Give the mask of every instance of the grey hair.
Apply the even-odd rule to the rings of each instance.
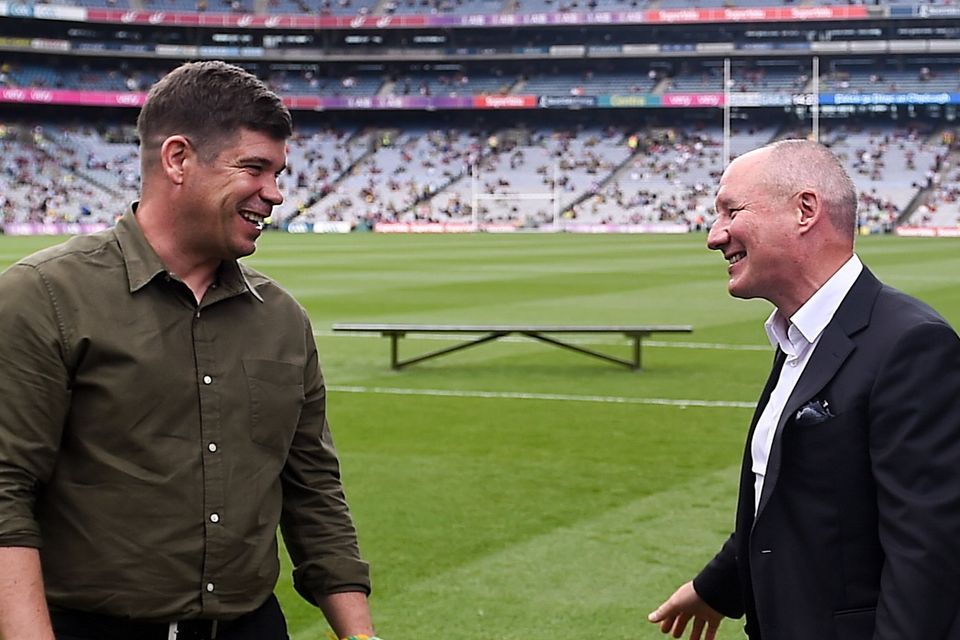
[[[836,229],[853,237],[856,231],[858,202],[857,191],[851,179],[839,160],[827,147],[817,142],[803,139],[787,139],[772,143],[765,148],[771,149],[766,177],[768,186],[788,197],[804,189],[814,189],[824,201],[829,219]]]

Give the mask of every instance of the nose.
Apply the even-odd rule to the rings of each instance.
[[[729,240],[727,224],[718,217],[714,222],[708,233],[707,240],[707,247],[712,250],[720,250]]]
[[[270,202],[274,207],[282,203],[284,199],[282,192],[281,193],[276,177],[268,178],[264,186],[261,190],[261,196],[265,201]]]

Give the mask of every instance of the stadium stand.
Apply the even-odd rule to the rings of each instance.
[[[34,223],[45,224],[86,221],[111,222],[118,212],[116,196],[85,174],[82,155],[75,151],[66,151],[49,141],[42,126],[24,127],[8,124],[3,126],[0,141],[0,156],[3,164],[0,173],[0,208],[4,225],[12,223]]]
[[[268,0],[268,13],[299,13],[326,16],[344,16],[367,15],[372,14],[378,3],[376,0]]]
[[[286,199],[273,217],[278,225],[339,221],[367,225],[390,222],[471,220],[475,201],[482,219],[532,227],[552,224],[557,214],[566,222],[601,224],[679,223],[696,229],[710,223],[714,188],[722,168],[722,132],[717,126],[655,127],[634,132],[624,128],[500,129],[491,134],[410,126],[399,128],[304,129],[290,142],[288,170],[280,180]],[[30,127],[7,126],[4,144],[7,209],[16,202],[29,209],[5,220],[75,220],[79,214],[109,221],[135,197],[137,186],[137,153],[129,131],[108,133],[88,128],[45,125]],[[860,192],[862,223],[876,230],[888,230],[944,169],[950,147],[933,132],[880,124],[864,128],[841,125],[824,130],[823,136],[848,167]],[[735,127],[730,144],[734,156],[778,138],[798,135],[792,130],[778,136],[774,125]],[[949,214],[932,215],[957,200],[958,190],[944,186],[923,203],[926,224],[954,223]],[[638,141],[634,150],[627,143],[632,134]],[[955,182],[936,178],[937,185]]]
[[[507,92],[515,82],[515,78],[506,78],[493,74],[473,74],[457,70],[452,72],[441,71],[412,73],[404,75],[384,85],[382,92],[400,96],[417,95],[423,96],[501,94]]]
[[[183,59],[224,56],[254,71],[293,105],[299,130],[289,147],[289,169],[280,180],[287,199],[274,215],[274,226],[304,230],[330,223],[365,228],[384,223],[486,222],[521,228],[573,225],[661,225],[665,228],[703,228],[711,223],[713,190],[724,165],[721,99],[728,89],[733,103],[730,156],[779,138],[811,135],[811,91],[821,90],[819,134],[848,164],[860,191],[863,228],[886,232],[907,220],[932,226],[957,225],[955,121],[960,91],[960,18],[944,8],[937,19],[906,0],[867,6],[846,2],[807,4],[773,0],[703,1],[696,8],[674,0],[83,0],[74,7],[106,10],[103,18],[33,19],[0,11],[0,36],[5,44],[0,65],[0,90],[9,89],[3,108],[4,221],[112,220],[137,193],[136,145],[129,106],[102,112],[86,106],[86,95],[134,107],[150,85]],[[722,12],[735,7],[765,15],[781,6],[800,21],[725,19]],[[293,24],[280,30],[264,22],[289,15],[325,21],[323,29]],[[819,78],[813,78],[812,51],[821,49]],[[730,56],[731,77],[724,87],[724,56]],[[647,12],[641,25],[625,17],[635,11]],[[657,23],[663,11],[681,23]],[[187,12],[168,23],[165,11]]]

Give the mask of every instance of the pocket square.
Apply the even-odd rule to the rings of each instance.
[[[795,414],[795,422],[799,425],[814,425],[822,423],[834,417],[829,404],[826,400],[820,400],[814,399],[802,406]]]

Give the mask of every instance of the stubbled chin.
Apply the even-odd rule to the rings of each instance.
[[[730,273],[728,281],[728,291],[731,296],[738,297],[743,297],[739,292],[741,288],[742,281],[736,273]]]

